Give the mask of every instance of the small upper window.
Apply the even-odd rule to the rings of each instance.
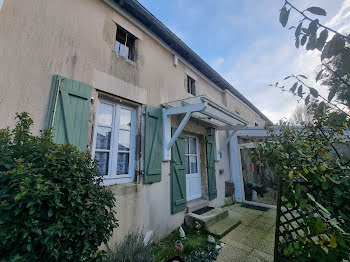
[[[116,41],[115,48],[115,52],[119,55],[124,57],[130,60],[135,61],[135,56],[136,58],[135,51],[135,45],[136,37],[127,31],[123,28],[121,26],[117,25]]]
[[[196,95],[195,84],[195,80],[189,76],[187,76],[187,92],[195,96]]]

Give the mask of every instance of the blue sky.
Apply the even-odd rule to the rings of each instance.
[[[143,5],[191,48],[273,121],[275,122],[284,117],[289,118],[297,104],[296,100],[291,95],[283,94],[277,89],[272,88],[267,85],[282,80],[285,76],[291,73],[297,74],[302,73],[314,78],[319,61],[319,55],[316,51],[308,52],[303,49],[295,49],[294,44],[294,32],[288,30],[289,25],[295,25],[300,17],[295,13],[291,13],[290,22],[285,29],[278,23],[279,11],[285,1],[279,0],[215,0],[138,0]],[[291,0],[291,2],[301,9],[305,9],[311,6],[320,6],[327,11],[327,17],[319,17],[321,22],[341,31],[350,32],[350,0]]]

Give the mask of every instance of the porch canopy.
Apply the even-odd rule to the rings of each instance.
[[[195,118],[207,123],[214,128],[218,130],[233,130],[237,128],[237,126],[245,126],[249,123],[227,109],[212,100],[205,95],[201,95],[162,104],[163,134],[163,161],[171,160],[171,148],[177,138],[181,133],[184,127],[190,118],[191,117]],[[186,114],[172,137],[171,136],[171,126],[170,115]]]

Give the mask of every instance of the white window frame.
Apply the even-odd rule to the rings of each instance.
[[[190,151],[190,147],[189,145],[189,150],[187,155],[185,152],[185,175],[198,174],[200,178],[201,183],[200,188],[200,194],[199,198],[202,197],[202,180],[201,167],[200,148],[200,141],[199,137],[194,135],[188,134],[186,133],[184,136],[190,141],[190,138],[195,138],[196,140],[196,146],[197,154],[191,154]],[[193,173],[187,174],[186,171],[186,156],[190,156],[189,157],[197,155],[197,173]],[[191,201],[198,198],[194,198],[186,201]],[[191,173],[191,167],[189,167],[190,171]],[[189,143],[190,146],[190,142]],[[185,144],[186,146],[186,143]]]
[[[187,155],[185,152],[185,165],[186,163],[186,156],[192,157],[190,156],[196,156],[197,160],[197,173],[200,174],[201,174],[200,167],[200,152],[199,143],[199,139],[198,137],[193,135],[185,134],[184,136],[189,139],[190,142],[190,138],[195,138],[196,140],[196,149],[197,153],[195,154],[191,154],[190,152],[190,148],[189,146],[189,151]],[[192,173],[191,173],[189,174],[194,174]],[[186,171],[185,173],[187,174]],[[189,144],[190,146],[190,143]]]
[[[99,118],[98,112],[101,103],[113,106],[112,123],[112,129],[110,147],[110,153],[108,167],[108,175],[103,177],[103,184],[106,185],[120,184],[125,183],[129,183],[134,181],[135,173],[135,149],[136,127],[136,109],[132,107],[102,99],[98,99],[96,109],[97,107],[95,125],[93,137],[93,143],[92,154],[95,158],[96,148],[96,144],[97,130]],[[116,174],[117,170],[118,156],[118,145],[120,125],[120,113],[121,109],[131,110],[130,146],[129,153],[129,170],[128,174],[120,175]]]

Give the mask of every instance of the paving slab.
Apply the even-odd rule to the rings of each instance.
[[[236,262],[269,262],[273,260],[275,229],[276,210],[272,209],[265,211],[252,210],[241,207],[238,203],[230,207],[224,209],[228,211],[229,217],[235,217],[243,222],[220,240],[226,244],[221,250],[217,261],[227,262],[225,261]]]
[[[245,252],[239,249],[233,247],[225,246],[220,250],[220,251],[219,255],[217,259],[218,262],[232,262],[234,261],[241,262],[245,261],[248,258],[250,254],[249,252]]]
[[[261,262],[259,261],[266,262],[273,262],[273,255],[268,254],[264,252],[254,249],[249,255],[244,262]]]

